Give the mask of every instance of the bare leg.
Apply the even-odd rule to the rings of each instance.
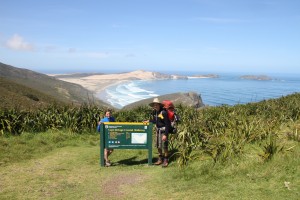
[[[110,162],[108,158],[109,156],[113,151],[113,149],[105,149],[104,152],[104,157],[106,164],[106,166],[110,166]]]

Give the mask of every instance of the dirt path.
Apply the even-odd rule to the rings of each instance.
[[[138,185],[146,180],[146,176],[139,173],[140,174],[121,174],[111,177],[110,179],[103,183],[103,192],[105,196],[112,197],[120,198],[124,197],[124,192],[122,189],[123,187],[132,186]]]

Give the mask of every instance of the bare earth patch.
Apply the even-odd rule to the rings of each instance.
[[[125,194],[123,188],[131,185],[136,185],[144,181],[147,177],[146,175],[139,173],[135,174],[121,174],[114,176],[109,180],[103,183],[103,194],[106,196],[115,197],[119,198],[124,197]]]

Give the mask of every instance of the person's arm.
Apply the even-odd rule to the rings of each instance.
[[[148,121],[154,124],[156,124],[156,118],[155,120],[156,116],[156,112],[157,111],[153,110],[150,116],[150,119]]]
[[[101,122],[102,124],[101,120],[100,120],[97,125],[97,132],[100,132],[101,126]]]

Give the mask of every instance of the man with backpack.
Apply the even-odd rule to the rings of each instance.
[[[154,124],[155,124],[156,130],[156,146],[158,150],[159,157],[157,161],[153,164],[157,165],[161,165],[162,163],[162,167],[167,167],[168,165],[168,158],[169,154],[168,149],[168,136],[171,131],[171,122],[168,116],[168,113],[166,109],[162,103],[160,103],[158,98],[154,98],[153,102],[149,104],[153,109],[150,120],[148,120]]]

